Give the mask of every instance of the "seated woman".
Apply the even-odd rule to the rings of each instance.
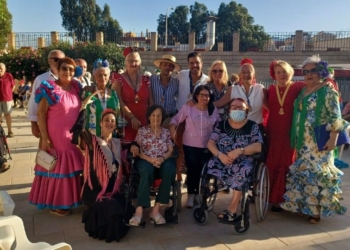
[[[82,221],[85,225],[85,230],[91,238],[106,239],[106,242],[118,241],[125,236],[129,228],[124,221],[128,221],[134,211],[133,207],[130,204],[125,211],[126,200],[124,196],[121,192],[121,187],[123,183],[123,170],[120,157],[121,153],[121,147],[120,140],[111,136],[116,128],[117,117],[115,111],[110,109],[103,110],[100,124],[101,128],[101,136],[97,137],[84,127],[86,116],[86,105],[90,102],[92,97],[98,93],[97,91],[84,101],[82,110],[77,121],[71,130],[73,137],[72,143],[77,144],[79,134],[81,140],[80,147],[85,149],[84,182],[82,193],[82,199],[84,203],[88,208],[83,215]]]
[[[140,181],[137,200],[137,207],[134,216],[130,219],[129,224],[133,226],[139,226],[143,215],[143,208],[150,207],[150,187],[154,180],[154,175],[158,175],[162,179],[156,199],[155,205],[150,213],[151,222],[157,224],[165,224],[166,222],[160,213],[160,204],[169,204],[169,195],[172,182],[175,181],[176,168],[176,164],[175,160],[172,156],[173,150],[173,145],[171,139],[169,130],[162,127],[161,125],[165,117],[164,109],[158,105],[154,105],[147,109],[147,113],[148,125],[140,128],[137,133],[135,141],[139,145],[139,149],[134,145],[130,148],[135,157],[137,155],[141,158],[137,161],[136,166],[139,171],[140,177]]]
[[[218,178],[230,188],[233,189],[233,196],[228,208],[218,215],[219,220],[233,221],[236,217],[236,213],[238,205],[242,192],[242,188],[245,183],[250,181],[251,173],[253,169],[254,160],[252,155],[261,152],[263,140],[257,124],[247,118],[249,110],[247,102],[240,98],[234,98],[231,102],[229,108],[229,118],[220,122],[215,128],[211,136],[207,146],[208,148],[214,156],[208,163],[208,173]]]

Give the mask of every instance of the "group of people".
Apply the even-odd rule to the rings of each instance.
[[[201,53],[192,52],[187,55],[188,69],[183,71],[173,55],[166,55],[154,61],[154,65],[160,70],[160,74],[149,77],[140,72],[141,58],[136,48],[124,49],[125,69],[123,73],[110,72],[108,61],[97,59],[93,66],[93,83],[85,80],[86,62],[82,59],[71,59],[58,50],[51,51],[48,58],[50,71],[38,77],[34,82],[28,109],[33,135],[39,138],[39,147],[58,157],[55,167],[51,172],[39,165],[35,165],[35,177],[29,197],[30,202],[40,208],[49,208],[51,213],[62,216],[71,214],[71,209],[83,203],[88,207],[82,218],[89,236],[108,241],[119,240],[128,230],[119,226],[122,220],[131,226],[139,226],[144,216],[144,209],[150,207],[150,189],[156,177],[162,179],[154,206],[150,212],[151,223],[166,224],[160,210],[161,204],[168,204],[171,185],[176,180],[181,181],[181,171],[184,163],[187,169],[187,196],[186,207],[191,208],[199,201],[199,181],[203,165],[208,161],[208,173],[217,177],[228,188],[233,190],[231,203],[217,217],[221,220],[234,220],[243,184],[250,180],[254,162],[253,154],[261,152],[265,144],[268,153],[266,163],[269,169],[271,188],[270,200],[273,212],[286,210],[307,215],[311,223],[318,223],[321,215],[345,214],[346,208],[338,203],[341,197],[340,180],[342,173],[334,166],[333,153],[339,132],[347,128],[347,123],[342,119],[339,106],[339,94],[327,81],[327,64],[315,56],[306,59],[302,67],[305,82],[292,82],[294,70],[287,62],[279,60],[270,64],[270,75],[276,82],[267,89],[256,81],[253,63],[251,59],[242,59],[236,83],[230,83],[225,62],[218,60],[213,62],[207,76],[202,72],[203,63]],[[128,204],[123,193],[130,167],[125,153],[129,150],[138,159],[135,164],[140,176],[136,209]],[[314,127],[323,124],[328,128],[329,138],[323,149],[318,149]],[[77,66],[85,63],[85,71],[78,75]],[[179,149],[179,157],[173,158],[174,145]],[[269,112],[264,128],[263,109]],[[178,72],[177,77],[172,76],[174,71]]]

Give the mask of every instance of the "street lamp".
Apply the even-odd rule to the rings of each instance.
[[[174,8],[172,7],[168,7],[170,8],[167,8],[165,20],[165,47],[167,47],[168,29],[167,31],[168,21],[167,23],[168,15],[168,10],[171,9],[169,10],[174,10]]]

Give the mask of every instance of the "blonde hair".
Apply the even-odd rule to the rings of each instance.
[[[228,77],[227,68],[225,62],[220,60],[217,60],[213,62],[209,69],[208,75],[209,77],[208,82],[213,82],[212,71],[215,66],[219,64],[220,65],[222,66],[223,70],[223,82],[226,86],[228,82]]]
[[[277,60],[275,65],[274,66],[274,72],[277,66],[279,66],[283,68],[287,73],[289,77],[288,76],[288,81],[289,83],[294,75],[294,70],[290,64],[285,61],[279,60]]]
[[[251,69],[254,76],[255,76],[255,69],[253,65],[248,63],[243,64],[240,68],[239,73],[240,75],[242,73],[242,69],[246,66],[251,68],[249,69]]]
[[[125,71],[127,71],[126,68],[126,64],[127,60],[132,56],[130,55],[138,56],[140,61],[139,66],[138,64],[139,71],[141,68],[141,61],[142,63],[140,55],[138,51],[133,51],[129,53],[125,58]]]
[[[231,77],[231,79],[230,79],[232,83],[237,82],[240,80],[239,75],[237,74],[232,74]]]

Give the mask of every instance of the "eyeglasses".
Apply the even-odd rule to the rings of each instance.
[[[316,68],[313,68],[309,70],[303,70],[302,73],[303,75],[307,75],[311,73],[312,74],[316,74],[320,71]]]
[[[59,62],[57,61],[61,58],[53,57],[52,58],[48,58],[50,59],[54,61],[55,62]]]
[[[233,110],[245,110],[246,108],[242,106],[239,106],[234,105],[230,106],[230,109]]]
[[[61,69],[63,71],[67,71],[74,72],[75,70],[75,68],[73,67],[62,66]]]
[[[215,70],[216,69],[212,70],[212,73],[215,74],[220,73],[221,74],[225,71],[221,70],[223,69]]]
[[[210,98],[210,95],[209,94],[205,94],[199,93],[198,96],[205,98]]]

